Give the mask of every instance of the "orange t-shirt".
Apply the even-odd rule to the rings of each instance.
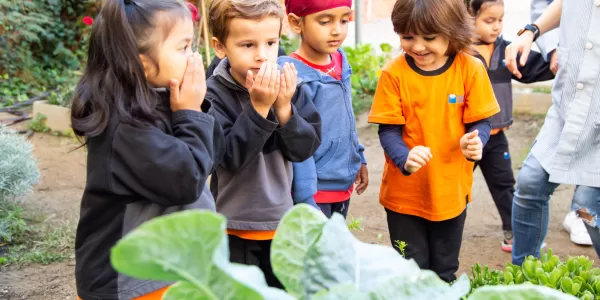
[[[263,241],[264,240],[272,240],[274,236],[276,231],[274,230],[266,230],[262,231],[254,230],[241,230],[227,229],[227,234],[230,235],[234,235],[240,238],[247,240]]]
[[[160,289],[145,295],[138,297],[137,297],[132,300],[158,300],[162,299],[167,290],[170,286],[166,286],[166,287]],[[79,297],[77,297],[77,300],[83,300]]]
[[[472,185],[473,163],[468,161],[462,154],[459,143],[460,139],[466,132],[465,124],[472,123],[492,116],[500,111],[485,68],[479,59],[464,53],[449,58],[443,67],[434,71],[424,71],[419,69],[411,58],[404,55],[399,56],[385,67],[379,81],[368,120],[370,123],[403,125],[402,137],[409,150],[418,145],[429,147],[432,153],[432,158],[427,165],[409,176],[404,176],[399,168],[386,156],[380,193],[380,203],[386,208],[399,213],[418,216],[433,221],[448,220],[461,214],[470,200],[470,194]]]

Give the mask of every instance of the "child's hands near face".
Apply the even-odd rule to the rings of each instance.
[[[202,56],[198,53],[194,53],[188,60],[186,69],[181,83],[176,79],[171,79],[169,83],[170,85],[170,105],[173,112],[180,110],[190,110],[201,111],[201,106],[207,91],[204,67],[202,61]]]
[[[248,71],[246,79],[246,87],[249,91],[251,102],[256,110],[265,118],[268,114],[269,110],[276,100],[280,89],[280,72],[277,65],[269,62],[264,62],[255,78],[251,70]]]
[[[275,113],[279,121],[280,126],[284,126],[290,119],[292,115],[292,111],[291,102],[293,96],[296,90],[297,72],[293,64],[286,63],[283,68],[283,74],[280,75],[280,88],[279,93],[275,102],[274,107]]]
[[[475,131],[465,134],[460,140],[460,147],[464,156],[468,159],[472,161],[477,161],[481,160],[483,147],[482,142],[478,135],[478,130],[473,130]]]
[[[404,170],[411,174],[416,172],[428,163],[432,157],[430,148],[422,146],[415,146],[409,153],[407,160],[404,166]]]
[[[294,65],[286,62],[283,68],[283,73],[280,77],[280,89],[275,104],[275,108],[282,108],[290,106],[291,101],[294,94],[296,90],[297,76],[297,71]]]
[[[361,166],[355,180],[355,184],[357,184],[356,189],[357,194],[360,195],[365,191],[368,186],[369,181],[367,165],[365,164],[361,164]]]

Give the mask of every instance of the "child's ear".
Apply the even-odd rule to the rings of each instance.
[[[301,35],[302,31],[302,18],[292,13],[291,13],[289,14],[288,15],[288,22],[290,27],[296,34]]]
[[[226,51],[225,47],[216,37],[212,37],[211,41],[212,43],[212,45],[215,50],[215,55],[220,59],[222,59],[226,57]]]
[[[141,62],[143,66],[146,79],[148,78],[148,74],[153,74],[154,70],[154,65],[151,59],[145,55],[141,54],[139,56]]]

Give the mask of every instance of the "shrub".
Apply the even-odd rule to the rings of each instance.
[[[10,243],[21,240],[28,230],[27,225],[23,217],[23,210],[10,200],[15,197],[24,195],[31,190],[32,185],[38,181],[39,177],[39,172],[36,161],[32,154],[32,146],[26,139],[21,136],[16,134],[5,127],[0,125],[0,245],[4,242]]]
[[[32,185],[36,183],[39,179],[40,174],[37,166],[37,162],[32,153],[33,149],[31,144],[22,136],[16,134],[8,129],[4,126],[0,126],[0,200],[7,199],[10,197],[22,196],[31,191]]]

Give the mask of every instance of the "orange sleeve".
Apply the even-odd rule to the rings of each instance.
[[[384,124],[401,125],[405,125],[405,119],[403,115],[401,103],[401,97],[398,79],[385,69],[382,73],[378,83],[368,119],[368,123]]]
[[[500,108],[495,97],[490,80],[484,66],[480,61],[474,62],[470,61],[475,65],[471,69],[470,75],[465,83],[465,108],[463,116],[463,123],[468,124],[490,117],[500,112]]]

